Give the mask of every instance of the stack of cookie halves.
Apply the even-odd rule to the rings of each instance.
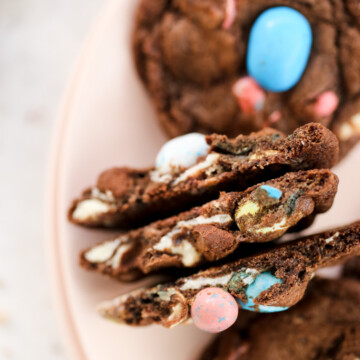
[[[82,251],[79,257],[81,266],[87,270],[95,271],[121,281],[134,281],[151,273],[162,273],[176,277],[172,282],[160,284],[116,297],[99,305],[99,311],[103,316],[128,325],[140,326],[155,323],[169,328],[192,321],[201,329],[212,332],[222,331],[234,323],[239,311],[258,312],[277,312],[287,310],[302,299],[316,270],[345,261],[350,256],[360,254],[360,221],[340,228],[286,242],[278,240],[286,233],[299,231],[309,226],[317,214],[325,212],[331,207],[337,191],[338,177],[329,170],[337,161],[339,149],[337,137],[321,124],[309,123],[287,136],[276,130],[268,129],[231,139],[224,135],[203,135],[194,133],[178,137],[165,144],[158,153],[155,166],[147,169],[117,168],[109,169],[100,175],[96,185],[86,190],[70,207],[68,218],[75,224],[92,227],[104,227],[120,229],[118,235]],[[313,280],[318,289],[308,296],[322,299],[336,290],[336,286],[323,280]],[[259,317],[250,330],[250,343],[258,332],[255,327],[266,326]],[[235,327],[234,344],[238,342],[239,332]],[[288,315],[289,319],[295,316],[296,306]],[[314,311],[305,303],[301,303],[308,311]],[[282,324],[284,320],[275,317],[275,322]]]

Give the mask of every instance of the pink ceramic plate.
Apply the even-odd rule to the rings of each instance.
[[[91,273],[83,272],[77,265],[77,255],[79,250],[107,236],[104,232],[76,227],[67,222],[66,213],[70,201],[86,186],[93,184],[99,172],[106,168],[116,165],[147,166],[151,164],[165,137],[159,128],[152,109],[144,91],[135,74],[130,51],[130,32],[136,0],[114,0],[107,6],[86,45],[79,60],[76,70],[65,96],[59,119],[50,171],[47,202],[46,238],[54,297],[66,344],[72,359],[102,360],[137,359],[180,359],[195,359],[210,337],[190,325],[169,330],[153,326],[145,328],[129,328],[101,319],[95,311],[95,306],[100,301],[130,290],[140,285],[118,283]],[[332,210],[319,218],[311,230],[339,225],[360,218],[360,204],[359,198],[360,172],[359,168],[360,150],[359,146],[335,171],[341,176],[339,195]]]

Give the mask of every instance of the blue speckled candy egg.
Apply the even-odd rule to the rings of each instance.
[[[288,307],[272,306],[259,304],[255,304],[254,300],[264,291],[268,290],[274,285],[278,283],[281,284],[282,280],[277,278],[269,272],[263,272],[256,276],[255,280],[248,286],[245,292],[247,299],[246,303],[241,301],[237,299],[238,303],[240,304],[241,308],[246,310],[267,313],[283,311],[288,309]]]
[[[280,92],[288,90],[298,83],[306,67],[311,50],[312,40],[312,32],[310,24],[302,14],[292,8],[286,7],[276,7],[265,11],[259,16],[253,25],[250,34],[247,55],[247,68],[248,72],[264,89],[275,92]]]

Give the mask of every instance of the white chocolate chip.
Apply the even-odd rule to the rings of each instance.
[[[84,221],[105,213],[106,213],[112,209],[111,205],[101,200],[97,199],[93,198],[95,199],[87,199],[82,201],[78,203],[75,210],[72,215],[72,216],[75,220]]]
[[[108,265],[111,265],[113,269],[115,269],[119,266],[123,256],[132,246],[131,244],[123,244],[125,245],[120,245],[116,251],[113,257],[108,261]]]
[[[183,173],[174,181],[174,185],[176,185],[179,183],[184,181],[190,177],[197,174],[198,173],[202,170],[209,168],[218,160],[219,156],[219,154],[212,153],[207,156],[205,160],[193,166],[188,169]]]
[[[260,274],[259,270],[249,268],[248,269],[244,269],[240,270],[243,271],[245,273],[242,278],[242,282],[246,285],[249,285],[253,283],[258,275]]]
[[[115,199],[111,191],[109,190],[108,190],[104,193],[99,190],[99,189],[95,187],[95,188],[92,189],[91,195],[93,198],[97,198],[106,202],[113,202]]]
[[[176,319],[181,313],[183,309],[183,305],[181,303],[177,303],[172,309],[172,312],[170,316],[169,316],[167,320],[170,321]],[[178,324],[179,323],[175,323],[175,324],[171,326],[174,326]]]
[[[172,328],[178,325],[188,319],[188,316],[184,308],[184,304],[183,304],[179,302],[171,309],[172,311],[170,315],[166,320],[166,322],[170,325],[169,328]]]
[[[150,178],[152,182],[159,183],[167,183],[171,181],[172,180],[172,176],[169,174],[162,174],[157,170],[155,170],[150,172]]]
[[[196,218],[185,221],[181,221],[175,226],[178,227],[182,227],[180,228],[186,227],[190,227],[202,224],[211,224],[216,223],[223,224],[228,223],[233,221],[231,216],[227,214],[217,214],[210,217],[206,217],[200,216]]]
[[[164,251],[182,256],[182,263],[186,266],[191,266],[197,263],[201,259],[201,255],[200,255],[192,244],[186,240],[181,241],[181,243],[177,245],[174,245],[172,240],[174,235],[180,232],[184,228],[192,227],[200,224],[227,223],[233,221],[230,215],[226,214],[218,214],[208,218],[202,216],[192,219],[185,221],[179,221],[176,225],[173,230],[164,235],[157,244],[153,247],[155,250],[164,252]]]
[[[189,279],[184,282],[184,284],[179,288],[184,291],[191,289],[199,289],[207,285],[216,287],[217,286],[222,285],[226,285],[229,281],[231,278],[233,274],[233,272],[230,273],[220,277],[211,278],[201,277],[193,279]]]
[[[332,242],[334,240],[339,236],[339,232],[337,232],[329,238],[324,241],[327,243],[327,244]]]
[[[353,136],[355,136],[360,135],[360,113],[358,113],[353,116],[349,120],[342,124],[339,131],[339,136],[341,140],[345,141],[349,139]]]
[[[116,249],[120,244],[120,239],[114,239],[116,240],[109,241],[94,247],[85,253],[85,257],[87,261],[95,263],[100,263],[104,262],[108,260],[112,257],[114,252]]]
[[[157,293],[160,299],[164,301],[169,301],[171,300],[171,296],[176,295],[174,294],[179,293],[173,288],[169,288],[165,290],[154,290],[154,293]]]
[[[351,125],[356,128],[357,131],[360,132],[360,113],[358,113],[353,116],[352,117],[350,120]]]
[[[345,122],[340,128],[339,132],[339,136],[341,140],[345,141],[352,137],[353,133],[353,130],[351,126],[348,122]]]
[[[286,223],[287,219],[285,218],[283,218],[280,222],[276,223],[272,226],[270,227],[266,227],[258,229],[255,230],[256,233],[265,234],[273,232],[280,230],[284,230],[282,229],[286,228]]]
[[[191,243],[184,239],[179,245],[174,246],[172,242],[172,238],[168,236],[163,236],[159,243],[154,246],[154,249],[160,251],[165,251],[169,252],[173,254],[181,255],[182,259],[182,263],[186,266],[191,266],[195,264],[200,261],[201,255],[197,252],[195,248]],[[175,233],[169,233],[169,235],[173,235]],[[177,231],[180,232],[180,230]]]

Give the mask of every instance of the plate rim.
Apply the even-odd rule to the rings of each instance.
[[[84,64],[89,56],[96,47],[97,43],[96,36],[106,24],[108,19],[113,13],[118,4],[118,0],[109,0],[103,7],[92,25],[85,39],[77,56],[63,93],[61,97],[60,103],[52,133],[50,149],[47,161],[45,187],[44,210],[44,231],[45,253],[46,268],[49,272],[48,277],[50,284],[51,299],[54,306],[55,314],[65,352],[71,359],[82,360],[86,360],[86,351],[81,341],[71,314],[71,307],[66,289],[64,276],[61,265],[62,264],[60,246],[59,221],[59,182],[61,171],[62,156],[63,156],[62,146],[66,138],[69,122],[70,115],[72,108],[74,95],[76,94],[80,79],[83,74]]]

